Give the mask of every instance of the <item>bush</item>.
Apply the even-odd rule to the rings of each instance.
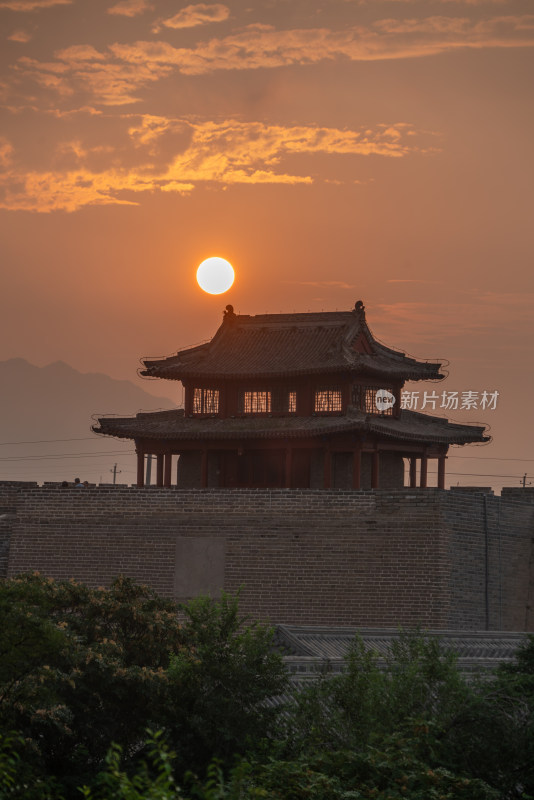
[[[276,735],[280,709],[272,703],[272,699],[286,690],[288,679],[281,655],[273,649],[273,631],[238,614],[238,598],[224,594],[218,603],[206,598],[198,598],[183,607],[187,618],[182,631],[185,647],[172,656],[169,669],[171,706],[165,718],[166,733],[178,755],[182,768],[204,772],[211,759],[215,757],[227,762],[234,756],[254,752],[263,741]]]

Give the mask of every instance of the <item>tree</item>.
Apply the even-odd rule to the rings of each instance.
[[[288,678],[281,655],[273,649],[273,631],[238,614],[238,598],[223,593],[220,602],[214,602],[208,598],[198,598],[183,607],[186,617],[182,632],[183,648],[172,656],[169,670],[170,692],[173,702],[165,719],[166,732],[184,769],[191,768],[203,773],[212,758],[217,757],[226,762],[234,756],[254,751],[262,741],[275,735],[280,709],[271,701],[286,690]]]
[[[10,608],[2,634],[2,646],[7,652],[0,679],[0,727],[3,732],[15,731],[23,736],[26,745],[24,757],[34,764],[36,772],[57,777],[72,795],[79,781],[98,771],[112,742],[119,744],[130,757],[143,742],[145,728],[157,717],[165,699],[168,682],[167,669],[171,652],[178,652],[182,646],[181,631],[174,603],[160,598],[152,591],[123,578],[117,579],[109,590],[89,588],[74,581],[54,581],[33,573],[0,584],[0,608]]]
[[[181,607],[187,621],[179,623],[178,605],[125,578],[116,579],[109,590],[90,588],[74,581],[54,581],[33,573],[0,584],[0,610],[5,611],[0,643],[4,656],[0,674],[0,732],[7,736],[15,732],[14,756],[33,770],[34,783],[54,777],[66,798],[77,797],[79,784],[90,784],[103,765],[112,742],[127,771],[145,756],[145,728],[162,729],[163,735],[178,751],[177,775],[193,767],[203,774],[213,756],[229,759],[273,734],[278,711],[268,701],[286,688],[286,675],[281,656],[272,649],[272,630],[239,617],[237,598],[224,595],[219,602],[203,597]]]
[[[454,654],[441,651],[437,640],[414,634],[401,635],[381,664],[377,654],[366,650],[361,640],[356,639],[349,650],[345,672],[341,676],[322,675],[317,682],[298,694],[294,706],[294,752],[314,757],[319,753],[351,752],[369,761],[372,750],[393,753],[390,744],[396,738],[406,743],[414,764],[424,765],[433,772],[444,770],[451,775],[471,780],[480,780],[497,790],[512,791],[518,782],[514,772],[518,764],[518,753],[513,751],[517,743],[519,719],[515,713],[509,696],[499,691],[491,681],[465,680],[459,672]]]
[[[355,637],[347,653],[345,669],[341,675],[332,676],[326,669],[313,684],[296,693],[294,700],[295,740],[303,743],[308,750],[361,749],[367,745],[402,730],[413,721],[431,721],[435,727],[446,728],[469,696],[470,690],[458,671],[454,654],[441,652],[438,641],[414,633],[402,635],[392,643],[391,651],[380,659],[376,652],[366,649],[361,638]]]

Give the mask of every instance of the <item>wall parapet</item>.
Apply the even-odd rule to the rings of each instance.
[[[525,497],[513,491],[500,497],[482,493],[430,489],[329,490],[293,489],[192,489],[108,486],[84,488],[0,482],[0,512],[10,539],[4,574],[10,576],[33,569],[55,578],[74,578],[94,586],[107,585],[120,573],[148,584],[163,595],[182,600],[199,593],[218,594],[220,590],[241,591],[241,609],[256,618],[282,624],[356,625],[370,627],[422,626],[427,628],[469,630],[532,630],[530,562],[534,521],[534,492]]]

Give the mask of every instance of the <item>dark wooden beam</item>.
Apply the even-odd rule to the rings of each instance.
[[[208,452],[207,448],[203,448],[201,455],[201,488],[207,488],[208,484]]]
[[[357,447],[353,453],[353,489],[361,489],[361,447]]]
[[[410,457],[409,478],[409,482],[410,488],[417,488],[417,458],[414,456]]]
[[[164,458],[164,454],[157,454],[156,459],[157,466],[156,469],[156,485],[162,488],[163,484],[163,476]]]
[[[328,448],[324,448],[324,488],[327,489],[331,488],[332,470],[332,454]]]
[[[291,488],[292,466],[292,446],[287,446],[285,452],[285,470],[284,482],[285,488]]]
[[[164,456],[164,487],[171,487],[171,481],[172,459],[172,452],[167,452]]]
[[[144,453],[142,449],[138,449],[137,454],[137,487],[144,487],[145,482],[144,479]]]
[[[379,489],[379,450],[374,450],[372,458],[372,464],[371,487],[373,489]]]
[[[438,459],[438,488],[443,489],[445,488],[445,476],[446,456],[440,456]]]

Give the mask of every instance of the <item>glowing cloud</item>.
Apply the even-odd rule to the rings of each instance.
[[[59,5],[68,5],[72,4],[73,0],[0,0],[0,9],[4,8],[16,11],[27,12],[51,7]]]
[[[143,13],[148,10],[154,7],[146,0],[120,0],[122,1],[107,9],[107,13],[113,15],[117,15],[129,17],[134,17]]]
[[[132,144],[139,153],[139,166],[129,168],[117,166],[121,156],[118,151],[104,146],[88,147],[79,139],[62,141],[56,148],[51,164],[53,168],[40,172],[11,167],[14,150],[9,142],[0,143],[0,158],[8,168],[0,179],[0,208],[21,209],[43,212],[58,210],[74,211],[87,205],[118,204],[136,204],[134,194],[156,190],[187,195],[199,184],[212,183],[223,187],[238,184],[281,184],[286,185],[311,184],[314,179],[309,175],[286,171],[280,168],[280,162],[292,159],[301,154],[374,155],[397,158],[416,152],[431,152],[433,148],[420,146],[417,141],[419,134],[406,124],[380,125],[373,131],[367,129],[359,131],[300,126],[286,127],[255,122],[247,123],[234,120],[195,123],[144,114],[134,124],[131,120],[127,131]],[[169,132],[178,135],[182,148],[164,167],[156,168],[152,158],[157,151],[158,140]],[[110,165],[97,170],[93,166],[95,154]]]
[[[368,27],[357,26],[337,31],[324,28],[277,30],[264,26],[251,26],[242,32],[200,43],[193,48],[177,48],[166,42],[139,41],[129,44],[114,44],[109,48],[120,61],[139,64],[172,65],[184,74],[197,75],[217,70],[240,70],[311,64],[343,57],[353,61],[366,61],[429,56],[460,48],[511,47],[534,47],[534,15],[509,16],[478,21],[462,18],[436,16],[412,20],[381,19]]]
[[[80,92],[86,95],[79,104],[122,105],[140,102],[140,90],[176,72],[186,75],[201,75],[216,71],[266,69],[293,66],[304,66],[332,60],[369,61],[425,57],[465,48],[518,48],[534,46],[534,14],[494,17],[477,21],[464,17],[433,16],[416,19],[381,19],[367,26],[347,27],[337,31],[326,28],[279,30],[263,25],[253,25],[228,36],[201,42],[190,48],[176,47],[165,41],[139,41],[128,43],[115,43],[100,52],[90,45],[75,45],[55,53],[55,60],[45,61],[21,57],[13,67],[16,96],[20,101],[21,83],[24,79],[56,92],[63,98],[71,96],[80,102]],[[221,21],[228,11],[226,5],[187,6],[173,18],[175,28],[205,14],[212,21]],[[33,97],[35,93],[28,88],[28,96]],[[198,12],[199,7],[209,11]]]
[[[4,137],[0,137],[0,164],[3,168],[7,168],[10,164],[12,160],[13,151],[13,147],[11,143]]]
[[[472,6],[491,5],[505,5],[510,3],[510,0],[434,0],[435,3],[451,4]],[[377,5],[380,3],[394,3],[415,5],[416,4],[423,4],[425,0],[357,0],[359,5]],[[348,0],[346,1],[350,2],[353,0]]]
[[[172,17],[162,20],[155,24],[153,31],[158,32],[162,26],[174,29],[189,28],[216,22],[221,22],[227,19],[230,13],[228,7],[222,4],[214,4],[210,5],[201,3],[201,4],[190,5],[180,10],[177,14]]]
[[[31,40],[32,36],[29,32],[22,30],[15,31],[7,37],[9,40],[22,43],[26,43]]]

